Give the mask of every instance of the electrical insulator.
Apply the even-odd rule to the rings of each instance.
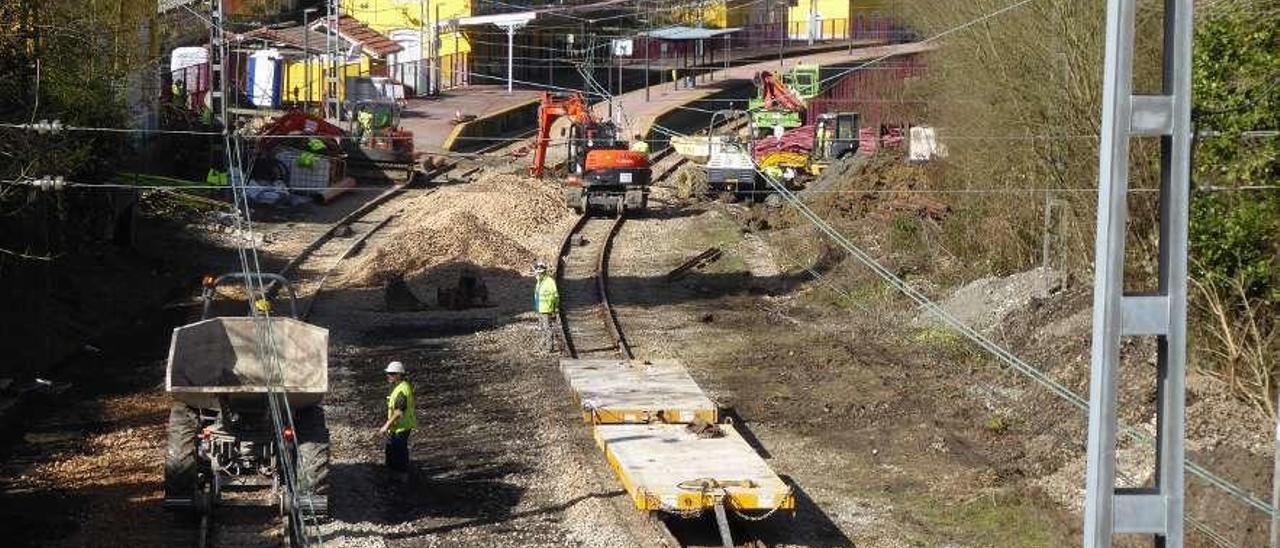
[[[31,180],[25,183],[39,190],[47,192],[56,191],[60,191],[66,188],[67,182],[63,176],[45,176],[38,179]]]
[[[25,128],[34,130],[40,134],[53,134],[60,133],[65,127],[60,120],[54,120],[52,121],[45,119],[38,122],[24,125]]]

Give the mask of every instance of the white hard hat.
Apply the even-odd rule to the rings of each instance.
[[[385,369],[385,373],[392,374],[404,374],[405,370],[404,366],[401,362],[397,361],[391,361]]]
[[[545,262],[539,259],[534,266],[534,272],[545,272],[548,268]]]

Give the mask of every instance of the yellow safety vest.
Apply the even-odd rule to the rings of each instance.
[[[394,386],[387,398],[388,419],[390,419],[395,410],[395,403],[397,398],[401,395],[405,396],[406,403],[406,407],[400,419],[391,425],[391,433],[402,433],[416,428],[416,420],[413,391],[409,381],[402,380]]]
[[[630,149],[632,151],[648,154],[650,150],[649,144],[643,140],[637,140],[631,144]]]
[[[557,285],[553,277],[549,275],[541,275],[537,281],[535,291],[536,309],[538,313],[545,314],[550,314],[558,311],[559,298]]]
[[[206,176],[206,183],[211,186],[227,186],[229,182],[229,175],[227,172],[211,167]]]

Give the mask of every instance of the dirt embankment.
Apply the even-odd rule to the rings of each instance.
[[[789,212],[782,212],[773,225],[784,227],[767,235],[776,251],[800,257],[788,271],[816,280],[778,300],[795,325],[839,334],[842,324],[858,345],[842,350],[816,339],[811,348],[789,349],[786,358],[840,364],[819,367],[820,374],[803,394],[823,395],[824,377],[845,364],[878,371],[883,359],[911,373],[899,380],[910,391],[883,403],[859,388],[845,400],[870,399],[889,412],[876,418],[875,428],[890,426],[926,408],[958,457],[989,468],[999,480],[987,488],[954,492],[957,501],[983,493],[1019,493],[1014,499],[1059,509],[1062,536],[1053,542],[1074,542],[1083,497],[1085,413],[1002,364],[938,322],[923,320],[924,313]],[[1091,288],[1078,277],[1037,269],[1003,275],[1004,262],[973,257],[956,243],[958,234],[977,240],[989,233],[984,224],[971,224],[967,201],[948,198],[948,193],[914,192],[913,175],[931,168],[905,166],[885,158],[805,199],[826,219],[906,281],[945,305],[948,311],[1076,393],[1088,397]],[[1270,484],[1270,421],[1230,395],[1229,381],[1196,370],[1194,362],[1188,365],[1187,457],[1265,500]],[[1264,544],[1266,527],[1263,515],[1188,472],[1188,515],[1240,545]],[[1151,436],[1154,432],[1155,348],[1152,340],[1133,339],[1122,346],[1120,409],[1123,422]],[[1151,482],[1153,450],[1145,444],[1127,441],[1118,446],[1122,482],[1141,485]],[[927,447],[899,456],[906,462],[929,462]],[[1199,531],[1188,528],[1191,545],[1211,544]],[[785,400],[821,415],[810,403],[819,397]],[[1191,340],[1192,356],[1211,341]],[[779,407],[766,405],[762,412],[777,416]],[[908,475],[912,483],[929,474],[921,467],[922,476]],[[804,322],[812,314],[823,319],[815,324]]]

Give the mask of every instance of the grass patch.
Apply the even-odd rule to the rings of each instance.
[[[917,515],[924,523],[947,539],[977,546],[1010,547],[1056,547],[1068,535],[1047,514],[1043,505],[1011,493],[993,493],[967,501],[956,502],[933,498],[920,501]]]
[[[887,284],[876,282],[860,284],[850,290],[844,291],[843,293],[828,289],[826,293],[830,304],[838,308],[848,310],[863,310],[872,308],[886,301],[891,291]]]
[[[960,334],[949,328],[937,326],[930,326],[915,330],[911,336],[911,340],[914,344],[940,351],[950,356],[969,355],[970,349],[967,340]]]
[[[699,251],[706,248],[720,247],[723,253],[720,259],[706,268],[706,272],[713,273],[734,273],[751,272],[743,257],[742,244],[744,240],[740,228],[731,222],[716,222],[710,226],[702,227],[691,241],[697,244]]]
[[[1014,425],[1015,419],[1003,414],[997,414],[988,418],[983,424],[983,429],[993,434],[1006,434]]]

